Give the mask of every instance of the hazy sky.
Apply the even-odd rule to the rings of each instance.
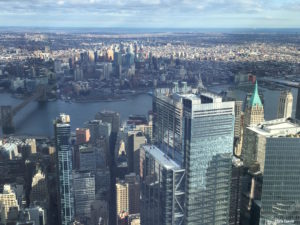
[[[0,26],[27,26],[74,27],[109,27],[168,28],[300,28],[300,0],[0,0]]]

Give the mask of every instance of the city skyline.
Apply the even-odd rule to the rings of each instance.
[[[44,1],[38,0],[29,0],[23,1],[17,0],[9,1],[1,0],[0,26],[51,27],[99,27],[106,28],[111,27],[134,28],[238,28],[299,28],[300,15],[297,13],[300,8],[300,1],[296,0],[286,0],[288,1],[276,0],[269,1],[263,0],[205,0],[200,2],[195,0],[178,0],[174,1],[166,0],[154,0],[150,1],[142,0],[120,0],[116,1],[102,0],[48,0]]]

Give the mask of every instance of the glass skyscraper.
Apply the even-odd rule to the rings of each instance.
[[[167,96],[158,92],[155,95],[153,99],[153,109],[154,115],[153,132],[155,144],[160,147],[160,149],[177,162],[182,165],[184,160],[184,153],[182,147],[182,135],[183,109],[182,98],[179,94],[175,94]]]
[[[245,161],[249,167],[257,164],[263,175],[262,187],[260,203],[260,225],[264,225],[273,224],[277,225],[286,224],[300,224],[300,192],[299,188],[300,180],[300,165],[299,161],[300,155],[300,126],[289,119],[278,119],[276,120],[267,121],[255,126],[248,127],[249,132],[245,157],[251,158],[249,160]]]
[[[72,185],[72,156],[70,140],[71,133],[70,120],[69,115],[62,114],[54,121],[55,139],[56,148],[58,181],[57,183],[58,189],[58,203],[60,218],[60,224],[65,225],[69,225],[73,221],[74,217],[74,199]]]
[[[211,93],[199,93],[198,95],[190,94],[183,95],[183,112],[184,116],[183,127],[183,143],[185,155],[185,169],[186,173],[185,194],[185,225],[224,225],[229,223],[230,187],[232,158],[234,129],[234,102],[222,102],[222,98]]]
[[[204,224],[210,225],[215,224],[225,225],[229,223],[230,188],[233,146],[234,138],[234,120],[235,116],[234,107],[235,102],[223,102],[221,97],[205,91],[197,92],[194,95],[187,92],[174,93],[166,91],[164,92],[156,91],[153,101],[154,125],[154,141],[165,154],[177,163],[184,171],[184,190],[185,194],[184,201],[184,222],[179,224],[195,225]]]
[[[172,224],[177,225],[183,224],[184,220],[184,170],[176,162],[171,159],[157,147],[153,145],[149,146],[143,146],[140,153],[141,161],[141,214],[141,224],[146,225],[168,225]]]

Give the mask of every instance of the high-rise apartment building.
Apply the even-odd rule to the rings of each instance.
[[[142,147],[140,154],[141,160],[141,213],[141,224],[146,225],[150,225],[155,224],[159,225],[174,224],[183,224],[184,220],[184,197],[185,193],[184,188],[184,169],[178,164],[167,156],[167,155],[154,145],[147,145]]]
[[[125,179],[123,180],[117,180],[116,187],[116,205],[117,213],[118,215],[122,213],[126,212],[129,214],[134,214],[139,213],[140,207],[139,208],[140,194],[140,186],[139,182],[136,178],[136,174],[134,173],[130,173],[132,174],[125,175]]]
[[[280,95],[278,107],[277,118],[291,118],[292,116],[293,100],[293,96],[291,91],[282,91]]]
[[[70,141],[71,133],[70,119],[69,115],[64,114],[60,114],[60,115],[54,122],[55,139],[57,159],[57,175],[58,183],[57,181],[58,187],[58,203],[60,224],[65,225],[69,225],[69,223],[73,221],[74,217],[74,201],[72,179],[72,154]]]

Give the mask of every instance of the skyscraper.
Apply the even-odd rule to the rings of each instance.
[[[69,115],[64,114],[60,114],[60,115],[54,122],[55,139],[57,159],[57,173],[58,183],[57,181],[58,189],[58,205],[60,218],[60,223],[63,225],[69,225],[69,223],[73,221],[74,217],[74,201],[72,185],[72,154],[70,140],[71,132],[70,119]]]
[[[156,146],[151,145],[149,146],[143,146],[140,153],[141,161],[141,224],[146,225],[150,225],[154,224],[158,225],[177,224],[175,225],[183,224],[184,220],[184,170],[176,162],[171,159]]]
[[[80,221],[86,223],[84,224],[88,224],[88,223],[91,218],[91,208],[92,204],[95,199],[95,176],[93,173],[85,171],[81,172],[77,171],[75,172],[74,173],[74,179],[73,183],[74,187],[75,211],[76,219],[80,219]]]
[[[232,169],[231,184],[230,205],[229,224],[232,225],[239,225],[240,223],[241,202],[242,186],[242,182],[243,172],[244,170],[243,163],[239,158],[233,157]]]
[[[264,121],[264,108],[259,95],[258,90],[258,86],[257,81],[256,81],[253,93],[251,97],[249,102],[248,102],[245,110],[244,123],[244,129],[248,126],[252,125],[253,124],[258,124]]]
[[[137,174],[139,174],[140,156],[139,157],[140,147],[144,144],[146,144],[147,140],[143,133],[140,131],[129,131],[128,134],[128,142],[127,140],[128,145],[126,150],[128,157],[128,168],[129,172],[133,172]]]
[[[182,137],[183,109],[182,98],[177,94],[172,94],[170,95],[156,91],[156,92],[153,98],[153,115],[154,113],[153,122],[153,138],[155,143],[161,150],[178,163],[183,165],[184,155],[182,145]],[[174,88],[176,92],[178,88],[178,83]]]
[[[291,92],[289,91],[282,91],[280,95],[278,107],[277,118],[291,118],[292,116],[293,100],[293,96]]]
[[[211,93],[200,93],[197,95],[191,94],[183,95],[184,119],[183,127],[186,177],[185,188],[185,225],[200,224],[228,224],[229,220],[229,211],[230,187],[234,130],[234,102],[222,102],[222,98]]]
[[[243,153],[245,139],[249,136],[247,132],[248,132],[247,127],[253,125],[258,124],[264,121],[264,108],[260,97],[258,91],[258,86],[257,81],[256,81],[253,93],[247,103],[246,101],[246,106],[244,116],[243,131],[241,139],[241,147],[242,151],[238,154],[237,155],[242,157],[244,160],[244,151]]]
[[[223,102],[221,97],[205,91],[199,92],[196,94],[190,94],[189,88],[184,88],[180,91],[177,83],[172,91],[156,92],[153,101],[154,125],[154,141],[165,154],[177,163],[185,172],[185,183],[183,187],[185,193],[184,202],[184,224],[228,224],[229,220],[229,211],[230,187],[234,130],[234,102]]]
[[[124,213],[122,212],[126,212],[129,214],[134,214],[139,213],[139,209],[140,209],[139,205],[140,197],[140,186],[139,182],[136,178],[136,173],[132,173],[125,176],[125,180],[117,180],[116,187],[116,202],[117,214]]]
[[[284,224],[279,221],[284,221],[288,224],[298,224],[300,221],[300,195],[299,191],[300,171],[300,165],[299,161],[300,155],[300,134],[300,126],[287,119],[278,119],[276,120],[268,121],[256,126],[247,128],[251,131],[249,139],[254,144],[247,145],[245,157],[251,157],[250,160],[245,160],[249,166],[258,164],[260,170],[263,175],[260,206],[260,225],[273,224]]]
[[[8,185],[4,185],[3,190],[4,191],[0,192],[0,219],[2,220],[0,220],[2,224],[6,224],[6,220],[8,219],[8,215],[10,208],[17,207],[15,208],[19,209],[19,205],[18,203],[16,194],[10,185],[6,184]]]

